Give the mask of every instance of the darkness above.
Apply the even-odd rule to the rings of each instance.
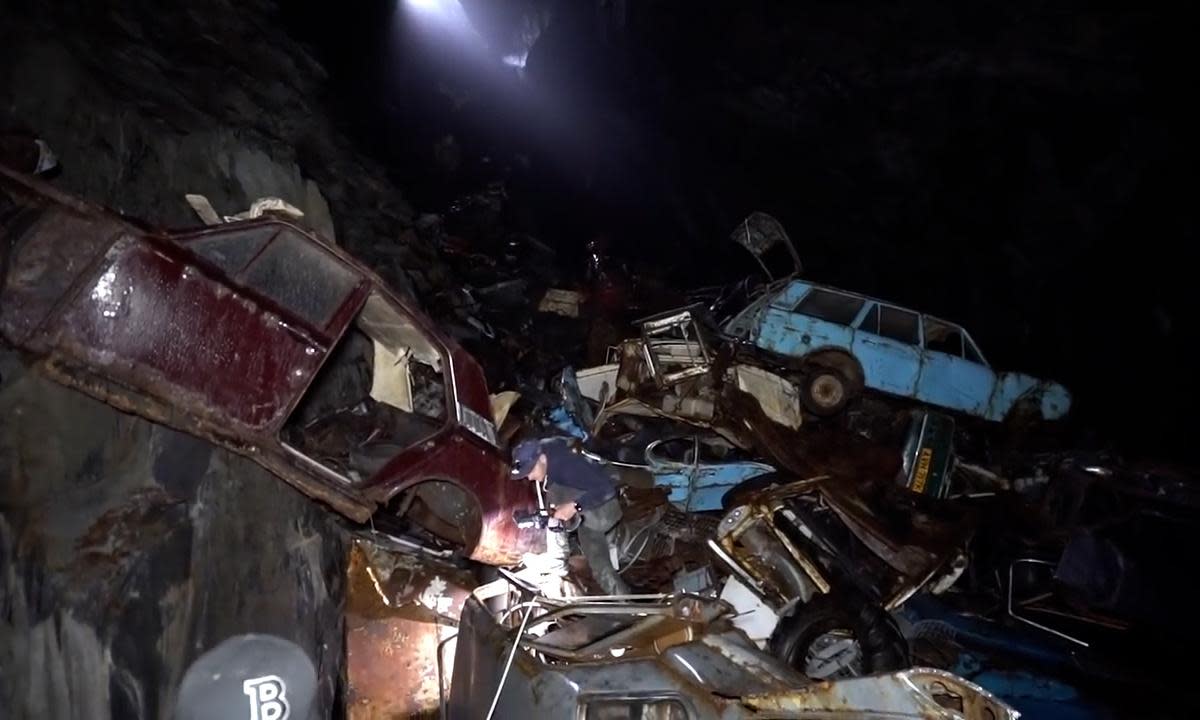
[[[796,244],[809,278],[890,299],[964,324],[995,366],[1059,379],[1075,393],[1074,425],[1099,431],[1093,441],[1141,452],[1184,457],[1196,384],[1184,351],[1196,327],[1187,298],[1195,224],[1189,194],[1196,151],[1196,114],[1189,99],[1191,22],[1136,3],[684,2],[680,0],[369,0],[347,4],[300,0],[273,3],[188,8],[189,19],[209,24],[207,40],[234,54],[282,31],[307,46],[329,74],[303,111],[324,114],[353,141],[357,155],[382,164],[413,209],[436,212],[490,180],[505,179],[510,197],[507,223],[556,247],[567,257],[596,234],[607,234],[630,257],[683,288],[734,279],[750,267],[724,240],[731,226],[754,209],[780,217]],[[295,145],[298,169],[329,193],[338,228],[357,180],[332,165],[319,133]],[[187,77],[188,42],[146,36],[145,42],[172,46],[175,71]],[[523,70],[503,64],[502,57],[528,51]],[[462,17],[448,24],[435,17],[457,7]]]
[[[607,3],[468,2],[464,8],[489,40],[506,37],[539,11],[550,20],[530,52],[522,77],[472,74],[458,45],[417,40],[404,6],[385,3],[333,7],[311,2],[287,15],[329,68],[340,118],[365,145],[388,148],[390,162],[419,207],[431,207],[487,177],[505,175],[528,230],[564,249],[603,231],[685,285],[730,279],[729,228],[752,209],[779,216],[797,244],[809,277],[888,298],[961,322],[975,335],[994,366],[1053,376],[1074,389],[1076,421],[1120,446],[1173,454],[1183,448],[1195,387],[1183,347],[1196,326],[1185,297],[1192,269],[1185,261],[1196,230],[1187,195],[1196,152],[1195,115],[1183,98],[1187,27],[1139,4],[1034,3],[738,3],[642,2]],[[451,172],[430,173],[436,141],[448,133],[462,146],[462,163]]]

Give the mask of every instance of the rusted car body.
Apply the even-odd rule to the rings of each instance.
[[[732,561],[734,571],[782,607],[798,597],[806,601],[815,593],[829,593],[838,583],[853,583],[856,592],[890,611],[942,573],[953,572],[955,563],[960,561],[969,531],[967,523],[942,523],[917,511],[903,512],[911,521],[901,532],[893,518],[882,517],[863,498],[872,494],[846,480],[819,477],[767,488],[725,514],[713,543],[727,564]]]
[[[921,505],[927,500],[894,483],[856,483],[843,478],[818,477],[759,489],[734,490],[727,499],[735,506],[722,519],[708,548],[730,574],[721,593],[748,621],[744,626],[774,654],[815,679],[847,677],[908,666],[908,644],[888,614],[922,589],[938,594],[954,583],[966,567],[965,546],[974,524],[946,506],[935,512]]]
[[[526,600],[494,617],[483,604],[486,585],[466,601],[459,627],[455,661],[446,718],[570,717],[591,720],[630,718],[662,720],[728,720],[751,718],[845,717],[850,718],[922,718],[1012,720],[1018,714],[982,689],[948,672],[918,668],[885,675],[827,683],[811,683],[758,649],[740,632],[729,625],[729,608],[719,601],[695,596],[633,596],[570,601]]]
[[[343,251],[290,222],[268,218],[181,232],[153,231],[0,166],[0,334],[49,377],[127,411],[211,440],[255,460],[301,491],[357,522],[400,515],[479,561],[502,565],[539,546],[540,537],[515,527],[510,511],[533,503],[525,484],[508,482],[506,458],[497,445],[484,375],[474,359],[435,329],[431,321]]]

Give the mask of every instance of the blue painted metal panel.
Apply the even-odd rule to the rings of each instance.
[[[1048,420],[1058,419],[1066,415],[1071,403],[1071,397],[1066,388],[1056,383],[1041,380],[1021,373],[1010,372],[1000,374],[993,394],[989,400],[987,415],[990,419],[1001,420],[1019,401],[1028,396],[1036,398],[1042,417]]]
[[[989,400],[987,410],[987,418],[994,420],[1001,421],[1019,400],[1038,386],[1039,382],[1036,378],[1019,373],[1011,372],[1002,373],[998,376],[995,388]]]
[[[1065,416],[1069,411],[1072,401],[1072,397],[1067,388],[1057,383],[1047,381],[1043,383],[1041,406],[1042,417],[1048,420],[1056,420]]]
[[[759,327],[758,336],[754,338],[756,345],[772,352],[792,357],[801,357],[815,350],[831,347],[850,349],[855,333],[854,329],[807,316],[781,310],[772,307],[767,310]]]
[[[556,428],[572,436],[584,441],[588,440],[589,434],[578,421],[576,417],[563,406],[556,406],[547,413],[547,419],[550,424]]]
[[[702,464],[693,470],[693,483],[683,508],[690,512],[722,510],[722,499],[726,492],[746,480],[775,471],[772,467],[758,463],[745,462],[718,465]]]
[[[863,368],[865,386],[872,389],[901,396],[910,397],[915,393],[921,365],[921,353],[916,347],[859,329],[855,334],[850,349]]]
[[[988,416],[989,402],[996,385],[996,374],[989,367],[938,351],[924,350],[920,352],[923,360],[917,385],[916,397],[924,402],[943,407],[962,411],[976,416]]]
[[[722,497],[731,489],[747,479],[774,472],[774,468],[756,463],[734,463],[723,465],[702,465],[697,468],[671,469],[652,469],[655,484],[670,489],[669,500],[684,510],[690,512],[701,512],[722,510]]]
[[[663,441],[651,444],[647,449],[646,457],[648,468],[654,477],[657,486],[670,488],[669,500],[687,512],[702,512],[722,509],[721,500],[726,492],[747,479],[775,471],[774,467],[761,463],[747,461],[725,462],[680,462],[661,459],[656,451]],[[695,451],[700,450],[695,438],[690,438]]]

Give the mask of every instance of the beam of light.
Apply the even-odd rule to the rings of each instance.
[[[443,12],[443,6],[450,5],[457,5],[458,3],[453,0],[405,0],[406,4],[413,9],[423,12]]]
[[[405,7],[425,24],[432,25],[439,25],[452,32],[478,36],[459,0],[402,0]]]

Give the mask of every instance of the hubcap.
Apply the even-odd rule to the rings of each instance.
[[[813,398],[822,408],[832,408],[838,406],[844,398],[845,390],[842,382],[838,377],[828,374],[822,374],[815,379],[811,386]]]

